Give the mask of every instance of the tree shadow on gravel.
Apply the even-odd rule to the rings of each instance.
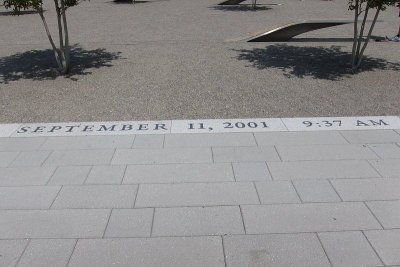
[[[21,10],[19,14],[17,16],[25,15],[38,14],[38,12],[34,10]],[[14,11],[0,11],[0,16],[14,16],[16,15],[12,12]]]
[[[0,83],[8,83],[11,81],[16,81],[21,79],[40,80],[53,80],[60,76],[56,70],[57,66],[55,60],[53,50],[49,49],[45,50],[33,50],[22,53],[18,53],[13,55],[0,58]],[[72,80],[78,80],[72,76],[92,74],[91,73],[90,69],[98,69],[104,67],[112,67],[111,61],[120,59],[120,52],[109,52],[104,49],[86,50],[76,45],[71,47],[71,68],[70,73],[66,77]]]
[[[323,47],[305,47],[289,46],[285,44],[278,44],[276,45],[271,45],[263,49],[257,48],[249,50],[233,50],[239,52],[238,59],[248,61],[257,69],[262,69],[273,68],[282,70],[283,75],[289,78],[295,77],[300,78],[310,77],[316,79],[333,80],[340,80],[343,78],[348,78],[354,75],[351,68],[351,52],[341,51],[341,47],[337,46],[333,46],[329,48]],[[391,70],[400,71],[400,63],[389,62],[383,59],[375,58],[364,56],[359,72],[365,71],[384,70]]]
[[[263,6],[257,6],[254,8],[250,5],[240,4],[242,5],[220,5],[208,7],[215,10],[224,11],[228,11],[245,12],[250,11],[254,12],[261,11],[269,10],[273,9],[271,7]]]

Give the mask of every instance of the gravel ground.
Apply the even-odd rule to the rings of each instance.
[[[221,8],[215,5],[219,1],[169,0],[141,2],[134,5],[92,0],[70,10],[68,16],[71,42],[75,44],[72,77],[57,77],[53,72],[54,62],[39,16],[35,14],[28,14],[13,18],[0,9],[0,122],[39,122],[216,118],[384,115],[400,115],[400,64],[399,43],[389,42],[371,42],[366,51],[366,57],[361,73],[352,74],[349,68],[351,47],[352,25],[344,25],[303,34],[291,42],[281,43],[247,43],[244,39],[261,30],[305,19],[351,19],[352,13],[347,10],[346,1],[296,0],[260,0],[260,8],[254,12],[245,6]],[[396,8],[390,8],[381,15],[382,22],[377,24],[374,35],[393,35],[398,29],[399,20]],[[53,30],[54,17],[49,6],[46,14]],[[272,3],[284,5],[266,5]]]

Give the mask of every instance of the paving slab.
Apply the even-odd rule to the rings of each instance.
[[[386,265],[400,265],[400,256],[399,252],[400,248],[400,244],[398,241],[400,238],[400,229],[394,230],[383,230],[369,231],[365,231],[365,234],[380,257]]]
[[[25,186],[23,187],[0,187],[0,209],[49,209],[61,188],[57,186]]]
[[[344,201],[356,201],[379,200],[391,200],[400,199],[400,192],[398,189],[400,185],[400,179],[376,178],[378,179],[342,179],[332,180],[333,185],[340,196]]]
[[[64,185],[83,184],[89,173],[92,167],[93,166],[61,166],[56,168],[56,170],[52,176],[48,183],[50,185]]]
[[[155,211],[152,236],[185,236],[208,235],[219,235],[240,234],[244,234],[244,229],[240,210],[238,206],[226,206],[222,207],[194,207],[172,208],[156,208]]]
[[[41,137],[43,138],[0,138],[0,151],[25,151],[36,150],[43,144],[46,139],[47,138]]]
[[[214,164],[180,164],[150,165],[128,165],[123,181],[124,184],[149,183],[168,183],[191,182],[211,182],[234,181],[234,177],[231,164],[226,163],[218,163]]]
[[[213,156],[214,162],[255,162],[276,161],[280,161],[279,156],[273,146],[267,146],[263,147],[229,147],[223,148],[217,147],[213,148]]]
[[[370,143],[368,144],[383,143],[399,143],[400,141],[400,134],[393,130],[375,130],[373,131],[341,131],[340,133],[351,143],[359,144],[363,144]]]
[[[137,135],[135,138],[133,145],[133,148],[163,148],[165,136],[163,135]]]
[[[330,231],[360,230],[377,229],[381,229],[380,225],[363,203],[351,202],[346,203],[319,203],[297,204],[265,205],[243,205],[242,209],[244,221],[247,233],[252,234],[275,233],[286,233],[307,232]]]
[[[338,132],[332,131],[315,131],[313,132],[280,132],[258,133],[254,133],[258,145],[262,146],[277,145],[306,145],[329,144],[349,144]]]
[[[49,137],[43,144],[39,149],[46,150],[70,150],[93,149],[98,149],[121,148],[129,148],[132,146],[135,136],[129,135],[131,136],[99,136],[81,137],[77,136],[71,137]]]
[[[36,185],[45,185],[53,174],[55,170],[55,167],[19,167],[17,168],[0,168],[0,186],[15,186]]]
[[[100,266],[168,266],[172,267],[179,266],[188,266],[199,267],[203,266],[220,267],[224,267],[224,260],[221,237],[176,237],[174,238],[153,238],[149,239],[143,238],[137,238],[131,239],[127,238],[119,239],[85,239],[79,240],[71,259],[69,266],[89,266],[91,265]]]
[[[138,186],[134,185],[86,185],[84,186],[63,186],[52,206],[53,209],[59,209],[80,208],[84,209],[105,208],[133,208]]]
[[[266,164],[264,163],[266,162],[239,162],[237,163],[232,163],[232,165],[236,181],[261,181],[272,180],[271,174],[270,174]]]
[[[380,175],[367,161],[357,160],[325,161],[321,161],[304,161],[282,162],[268,162],[267,164],[274,180],[289,180],[312,179],[344,178],[359,178],[380,177]]]
[[[309,233],[303,233],[301,234],[279,234],[236,236],[223,236],[227,266],[231,267],[254,266],[331,266],[319,241],[315,234]]]
[[[44,162],[44,166],[57,166],[80,165],[100,165],[109,164],[113,156],[115,151],[110,149],[108,150],[57,150],[52,153],[48,159]]]
[[[383,160],[372,160],[370,161],[372,166],[384,177],[400,177],[400,159],[385,159]]]
[[[252,183],[236,182],[226,182],[224,183],[197,183],[175,184],[150,184],[140,185],[135,205],[135,207],[168,207],[191,206],[212,206],[229,205],[252,204],[259,204],[257,193],[255,187]]]
[[[211,148],[167,148],[165,149],[117,149],[113,158],[112,163],[116,165],[121,164],[157,164],[180,163],[211,163],[212,161]]]
[[[109,210],[95,209],[90,210],[86,209],[77,209],[71,210],[66,209],[62,210],[0,210],[0,239],[42,238],[89,238],[102,237],[107,223],[110,211]]]
[[[261,204],[285,203],[300,203],[301,201],[295,190],[292,183],[288,181],[270,181],[266,182],[257,182],[255,183],[258,194],[260,198]]]
[[[303,202],[337,202],[342,201],[328,180],[294,180],[293,183],[299,196]]]
[[[398,201],[379,201],[367,202],[368,207],[369,207],[376,217],[378,219],[385,229],[396,228],[400,228],[400,200],[396,200]]]
[[[51,151],[29,151],[27,152],[21,152],[10,165],[10,167],[21,167],[28,166],[26,167],[33,166],[41,166],[51,153]]]
[[[29,267],[56,266],[67,266],[68,262],[73,250],[76,243],[76,239],[32,239],[29,243],[20,260],[17,266],[20,267],[24,266]]]
[[[26,246],[28,242],[28,240],[0,240],[0,266],[14,266],[16,265]]]
[[[19,152],[0,152],[0,167],[7,167],[11,165],[11,164],[14,160],[19,154]]]
[[[107,165],[101,166],[103,165],[99,165],[97,166],[93,166],[90,171],[89,175],[85,181],[86,184],[121,184],[124,174],[126,170],[126,166],[122,165],[109,166]]]
[[[396,144],[372,144],[368,146],[381,158],[384,159],[396,158],[400,158],[400,146],[399,146]]]
[[[111,237],[150,237],[152,229],[154,213],[154,209],[113,209],[111,215],[107,228],[105,232],[104,236],[108,238]]]
[[[377,156],[372,150],[365,146],[361,145],[352,145],[349,144],[345,145],[324,145],[290,146],[277,146],[277,150],[283,161],[289,161],[312,160],[328,160],[359,159],[377,159]]]
[[[380,260],[371,246],[361,231],[347,231],[345,232],[332,232],[318,233],[319,237],[326,252],[333,266],[341,266],[345,267],[358,266],[383,266],[383,264]]]
[[[220,134],[173,134],[165,136],[165,147],[212,147],[247,146],[257,146],[256,142],[252,133],[222,133]]]

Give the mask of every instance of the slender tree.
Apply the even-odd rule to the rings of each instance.
[[[59,72],[64,75],[68,73],[70,69],[70,48],[67,23],[66,12],[68,8],[79,4],[80,0],[54,0],[55,9],[57,18],[59,45],[58,48],[53,40],[47,23],[44,15],[43,4],[43,0],[3,0],[3,4],[6,9],[12,9],[14,15],[19,15],[22,10],[30,9],[34,9],[39,15],[42,21],[48,38],[53,49]]]
[[[352,51],[352,67],[354,72],[360,67],[362,60],[363,55],[366,48],[370,40],[371,36],[373,30],[380,12],[385,10],[389,6],[400,5],[400,0],[349,0],[349,10],[354,11],[354,35]],[[364,35],[366,32],[366,24],[369,13],[374,13],[372,22],[367,32],[366,38]],[[363,19],[359,21],[361,17]]]

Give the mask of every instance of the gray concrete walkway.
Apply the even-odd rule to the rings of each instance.
[[[365,131],[333,131],[145,135],[70,137],[0,138],[0,266],[230,266],[369,266],[400,265],[400,135],[398,130],[369,130]]]

